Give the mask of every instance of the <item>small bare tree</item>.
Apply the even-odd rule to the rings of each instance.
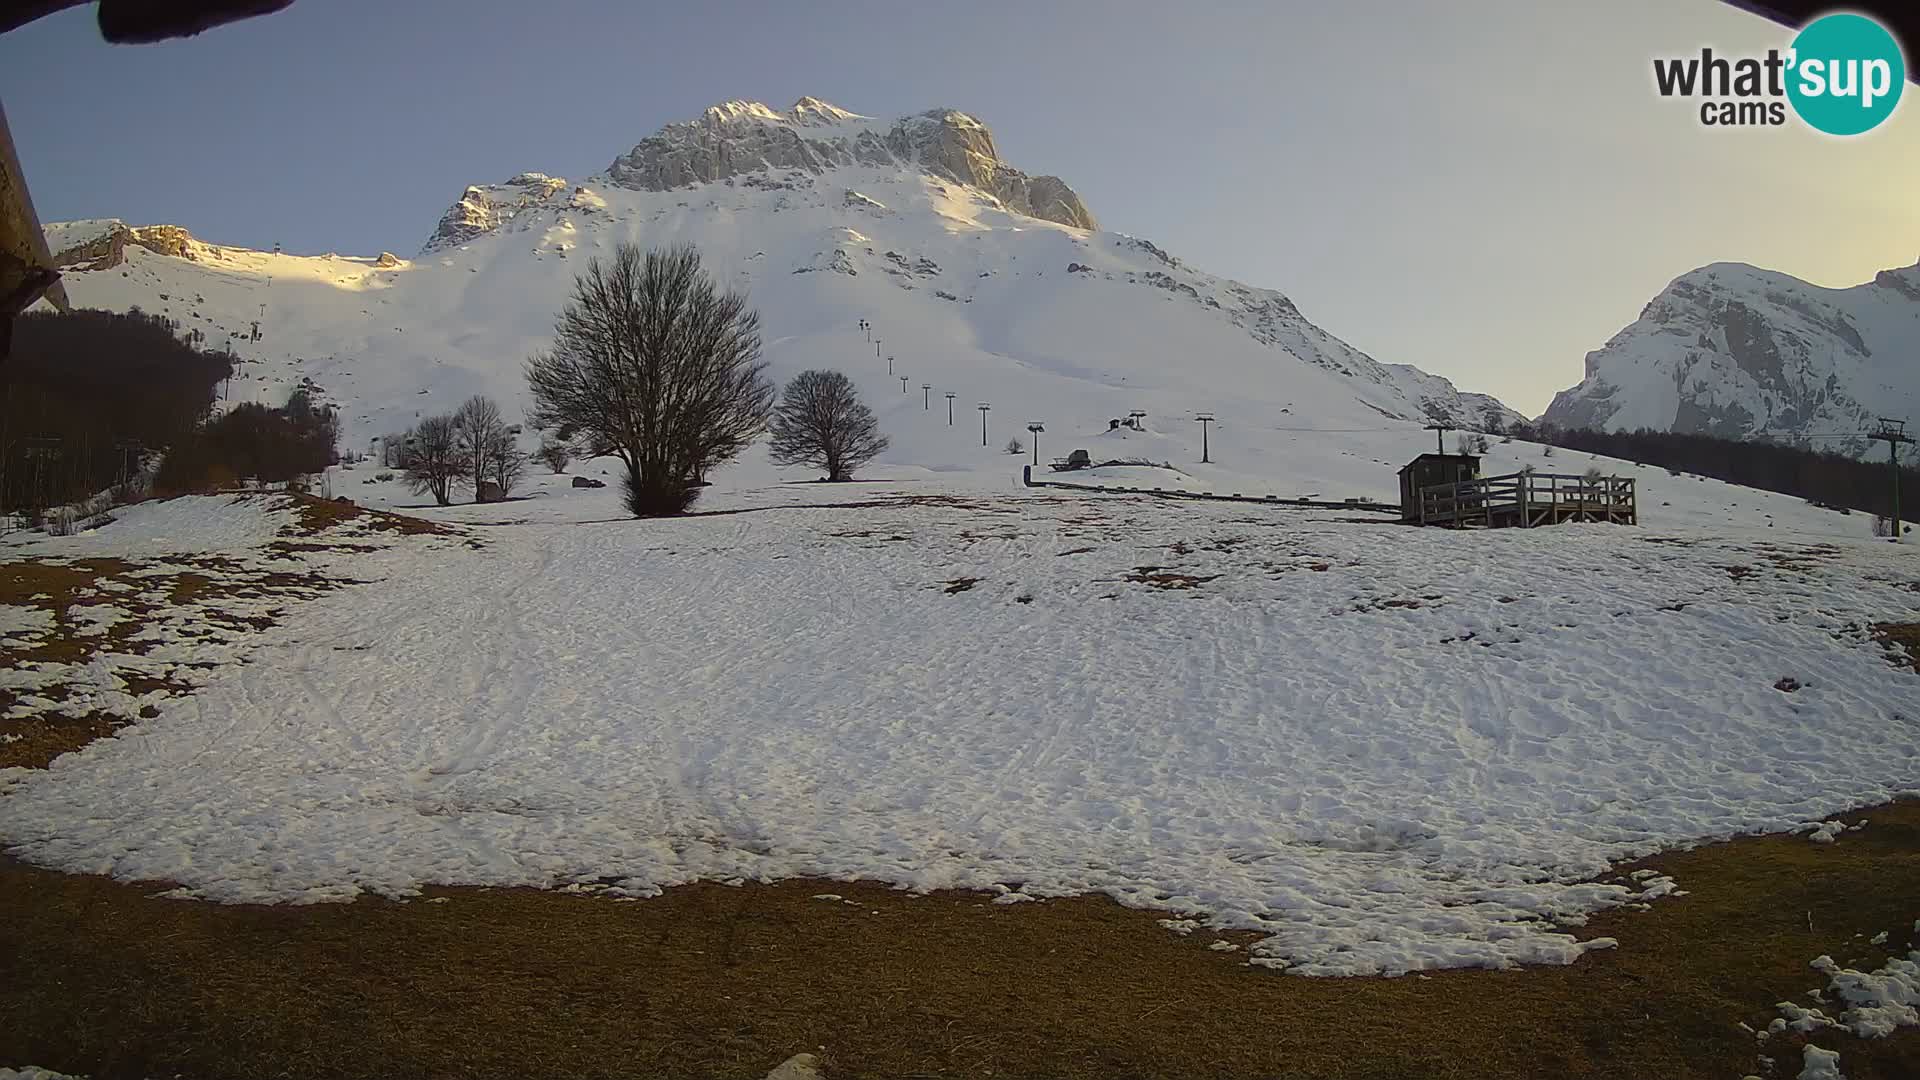
[[[1021,440],[1016,437],[1009,439],[1004,448],[1005,452],[1010,455],[1017,455],[1025,452],[1026,447]]]
[[[540,444],[534,455],[535,459],[550,469],[554,475],[563,474],[572,459],[571,452],[564,443],[549,440],[543,436]]]
[[[690,482],[706,468],[730,460],[764,430],[774,390],[764,374],[758,318],[739,293],[721,293],[691,246],[643,252],[622,242],[608,263],[595,258],[576,280],[573,294],[558,320],[553,348],[528,359],[527,376],[535,407],[529,418],[536,426],[553,429],[578,457],[617,455],[626,467],[624,482],[627,508],[637,517],[683,513],[698,495]]]
[[[525,477],[530,458],[519,450],[515,436],[510,429],[504,428],[498,432],[488,451],[488,467],[484,476],[495,485],[499,497],[503,499],[511,493]]]
[[[512,471],[511,479],[517,482],[525,469],[515,471],[509,468],[507,459],[518,457],[514,438],[496,402],[481,394],[467,399],[453,415],[457,450],[463,460],[478,502],[488,485],[497,483],[500,476]],[[501,485],[497,497],[504,497],[508,489]]]
[[[805,464],[826,470],[828,481],[850,481],[853,471],[870,461],[889,446],[889,440],[878,433],[874,414],[860,399],[850,380],[841,372],[815,369],[802,372],[786,385],[780,404],[774,410],[771,423],[771,458],[777,465]]]
[[[450,414],[422,419],[405,438],[401,464],[408,487],[415,494],[431,494],[440,506],[450,505],[453,488],[468,477],[468,464],[459,449],[454,419]]]

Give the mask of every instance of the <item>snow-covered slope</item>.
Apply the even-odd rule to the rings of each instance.
[[[1873,281],[1845,289],[1825,289],[1784,274],[1732,262],[1702,267],[1675,280],[1643,309],[1640,318],[1586,357],[1584,381],[1556,396],[1541,420],[1563,426],[1626,430],[1646,428],[1743,438],[1762,435],[1790,440],[1803,435],[1859,431],[1880,416],[1920,421],[1920,264],[1879,273]],[[1869,445],[1863,440],[1821,440],[1821,448],[1857,452]]]
[[[1156,454],[1198,459],[1197,409],[1216,412],[1215,451],[1272,445],[1276,428],[1391,430],[1417,440],[1419,424],[1437,416],[1467,427],[1518,418],[1501,404],[1409,366],[1380,363],[1309,322],[1284,295],[1200,272],[1151,242],[1097,229],[1077,194],[1056,178],[1026,174],[1002,161],[984,124],[949,109],[883,122],[805,98],[784,113],[755,103],[729,103],[646,139],[600,174],[576,181],[527,172],[502,184],[467,188],[414,259],[287,255],[200,244],[180,230],[131,229],[108,221],[51,226],[76,304],[163,313],[243,357],[233,397],[274,401],[302,382],[341,406],[348,440],[357,448],[478,391],[498,396],[514,412],[524,405],[523,359],[544,346],[576,273],[621,242],[696,244],[719,279],[748,291],[762,318],[774,378],[819,365],[848,371],[878,408],[893,447],[885,461],[940,470],[977,467],[1034,420],[1061,436],[1107,430],[1107,420],[1140,409],[1168,441]],[[975,404],[993,404],[987,447],[981,447]],[[950,392],[958,409],[951,428],[943,412]]]

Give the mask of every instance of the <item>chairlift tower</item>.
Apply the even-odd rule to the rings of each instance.
[[[1211,423],[1217,422],[1215,416],[1210,413],[1200,413],[1195,416],[1195,421],[1201,423],[1203,432],[1203,452],[1202,463],[1210,463],[1209,427]]]
[[[1880,418],[1876,429],[1868,433],[1868,438],[1874,441],[1886,441],[1889,446],[1892,486],[1891,518],[1894,542],[1901,542],[1905,527],[1901,515],[1899,482],[1900,478],[1898,454],[1901,444],[1915,442],[1914,438],[1904,434],[1905,422],[1888,418]]]
[[[949,426],[954,426],[954,419],[953,402],[957,395],[955,392],[948,392],[943,395],[947,400],[948,410]]]
[[[982,443],[983,447],[988,446],[988,430],[987,413],[991,410],[991,405],[986,402],[980,402],[976,407],[980,411],[982,419]]]
[[[923,409],[930,412],[930,394],[931,384],[927,383],[922,383],[923,395]]]
[[[1045,430],[1043,424],[1037,421],[1028,423],[1027,429],[1032,435],[1031,443],[1032,443],[1033,463],[1037,468],[1038,460],[1038,435]]]

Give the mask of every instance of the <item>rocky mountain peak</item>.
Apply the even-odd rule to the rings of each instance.
[[[1735,438],[1794,438],[1818,433],[1822,449],[1861,453],[1870,443],[1834,437],[1861,429],[1878,416],[1920,417],[1920,385],[1907,358],[1920,338],[1920,265],[1878,272],[1871,281],[1845,289],[1819,287],[1786,274],[1739,263],[1714,263],[1680,275],[1643,307],[1639,318],[1586,357],[1584,381],[1556,396],[1541,420],[1559,426],[1624,430],[1643,428]]]
[[[940,108],[886,122],[858,114],[813,97],[801,97],[789,110],[779,111],[759,102],[729,101],[708,108],[698,120],[669,124],[608,166],[607,175],[613,184],[638,190],[663,191],[759,172],[796,171],[818,175],[830,169],[857,166],[914,168],[989,193],[1014,212],[1083,229],[1098,227],[1079,196],[1059,177],[1029,175],[1002,160],[986,125],[959,110]]]
[[[793,123],[808,124],[836,123],[869,119],[820,99],[809,96],[801,96],[786,113]]]

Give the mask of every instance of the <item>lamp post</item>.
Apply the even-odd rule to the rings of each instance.
[[[953,426],[954,422],[953,401],[957,395],[954,391],[943,394],[947,400],[948,408],[949,426]]]
[[[1038,435],[1044,431],[1044,425],[1038,422],[1031,422],[1026,426],[1032,436],[1032,442],[1033,463],[1036,467],[1038,463]]]
[[[923,395],[923,408],[930,411],[930,384],[922,383]]]
[[[988,446],[988,431],[987,414],[991,407],[989,403],[982,402],[977,405],[982,417],[982,443],[983,447]]]
[[[1216,422],[1214,415],[1210,413],[1203,413],[1195,415],[1195,420],[1203,425],[1203,463],[1210,463],[1208,433],[1210,423]]]

